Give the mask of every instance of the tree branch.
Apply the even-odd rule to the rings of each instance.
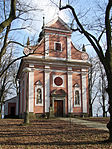
[[[1,64],[1,59],[4,54],[6,53],[6,49],[7,45],[8,34],[10,30],[11,25],[7,26],[6,32],[4,40],[3,46],[0,52],[0,62]]]
[[[105,15],[106,13],[105,18],[105,24],[106,32],[107,44],[107,48],[106,55],[108,59],[111,59],[110,55],[111,57],[110,52],[112,50],[111,47],[112,49],[111,44],[111,26],[109,17],[110,15],[110,10],[112,6],[112,0],[109,0],[109,2],[106,8],[106,12]]]
[[[102,63],[104,64],[104,55],[101,47],[99,43],[95,37],[85,30],[81,23],[80,22],[75,12],[74,8],[70,5],[67,5],[59,8],[60,10],[69,9],[71,10],[75,19],[75,20],[77,23],[80,29],[80,31],[79,29],[80,33],[84,34],[85,36],[89,41],[93,47],[100,58]]]
[[[16,18],[16,0],[11,0],[11,4],[10,13],[8,19],[7,19],[0,24],[0,34],[4,29],[4,28],[10,25],[12,21]]]

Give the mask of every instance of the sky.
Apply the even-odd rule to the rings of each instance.
[[[69,10],[67,10],[59,11],[58,7],[59,3],[59,0],[52,0],[52,3],[51,0],[33,0],[32,2],[32,6],[39,9],[39,10],[31,14],[34,21],[32,21],[31,27],[28,31],[24,32],[23,33],[22,37],[22,41],[26,42],[28,35],[32,40],[34,37],[35,43],[38,39],[38,36],[41,30],[41,29],[43,22],[43,15],[45,18],[45,24],[47,23],[58,16],[62,18],[69,26],[72,21],[73,17]],[[94,24],[95,20],[93,19],[96,18],[102,13],[99,9],[99,4],[103,3],[102,2],[104,3],[108,0],[62,0],[62,6],[63,6],[69,2],[75,9],[82,23],[85,24],[87,23]],[[84,43],[85,44],[87,51],[87,52],[90,56],[94,56],[96,55],[94,51],[91,46],[85,38],[84,36],[76,32],[72,34],[72,40],[74,44],[77,49],[81,50],[81,49]],[[32,0],[27,0],[27,4],[28,3]],[[105,5],[103,5],[104,8],[102,9],[105,9]],[[86,14],[86,18],[85,16]]]

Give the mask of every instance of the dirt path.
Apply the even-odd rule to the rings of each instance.
[[[106,128],[106,124],[103,124],[99,122],[95,122],[84,120],[83,120],[76,118],[57,118],[61,120],[70,121],[76,124],[84,125],[88,127],[89,128],[94,128],[102,130],[104,130],[108,131],[107,126]]]

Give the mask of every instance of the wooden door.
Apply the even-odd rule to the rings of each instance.
[[[62,117],[63,115],[63,100],[55,100],[54,103],[54,115],[57,117]]]
[[[10,112],[11,111],[10,115],[13,116],[15,116],[15,107],[11,107],[11,108]]]

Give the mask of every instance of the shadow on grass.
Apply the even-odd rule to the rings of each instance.
[[[11,120],[7,120],[0,123],[0,145],[13,145],[17,147],[18,145],[29,146],[27,145],[32,146],[32,145],[37,146],[61,146],[59,147],[67,146],[65,147],[76,145],[86,145],[107,145],[111,143],[104,141],[94,141],[94,139],[92,138],[91,140],[91,136],[93,137],[97,136],[100,140],[99,136],[103,138],[102,140],[106,138],[107,134],[107,133],[106,131],[88,128],[84,127],[86,126],[71,124],[67,122],[52,120],[36,120],[32,121],[30,125],[26,126],[22,126],[22,121]],[[103,136],[103,134],[106,134],[106,135]],[[89,140],[85,140],[85,138],[87,139]],[[9,123],[9,127],[8,125]]]
[[[2,142],[4,141],[0,142],[0,145],[13,145],[17,146],[18,145],[22,145],[27,146],[27,145],[31,146],[32,145],[37,145],[35,146],[40,145],[44,145],[48,146],[48,145],[52,146],[56,145],[57,146],[65,146],[80,145],[108,145],[112,143],[108,142],[108,140],[104,140],[106,141],[94,141],[96,142],[91,141],[87,141],[73,142],[66,142],[60,141],[62,142],[57,141],[49,142],[29,142],[23,143],[15,141],[17,142],[13,141],[15,142]]]

